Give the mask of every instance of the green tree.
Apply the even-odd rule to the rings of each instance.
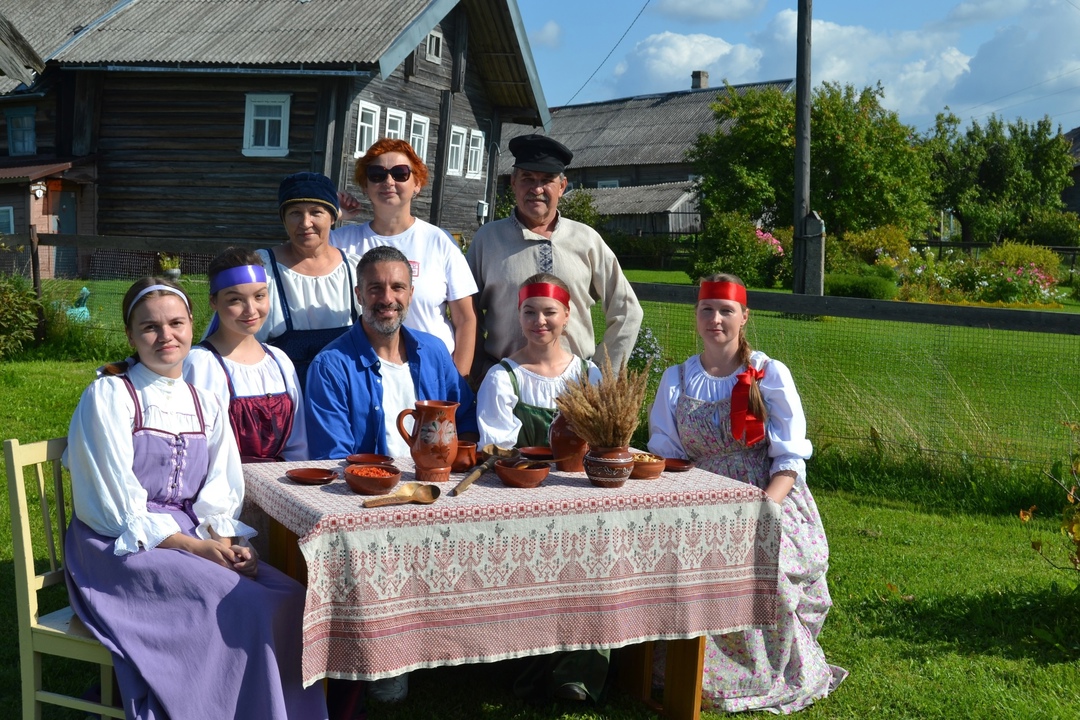
[[[811,116],[811,207],[822,215],[831,234],[839,234],[893,224],[911,233],[925,228],[931,221],[929,163],[925,149],[916,141],[914,129],[900,122],[897,114],[880,106],[883,89],[879,86],[856,91],[854,87],[825,83],[814,92]],[[790,224],[794,203],[795,98],[776,89],[749,90],[741,94],[729,86],[714,107],[718,127],[712,134],[702,135],[689,154],[699,173],[702,208],[707,213],[736,212],[771,227]]]
[[[938,114],[934,129],[923,141],[932,156],[934,183],[934,202],[937,209],[950,212],[961,222],[963,241],[995,241],[1023,236],[1023,227],[1034,219],[1045,219],[1045,210],[1058,211],[1062,210],[1061,191],[1071,183],[1070,172],[1073,165],[1069,144],[1059,131],[1055,131],[1048,116],[1033,124],[1020,119],[1007,124],[993,114],[983,126],[973,120],[966,132],[961,132],[959,119],[950,112]]]

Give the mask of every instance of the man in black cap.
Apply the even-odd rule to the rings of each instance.
[[[488,368],[526,344],[517,316],[519,284],[539,272],[552,273],[568,284],[571,296],[570,320],[564,337],[574,355],[600,362],[607,353],[615,367],[628,358],[635,343],[643,312],[615,256],[597,232],[586,225],[559,216],[558,203],[568,184],[564,172],[574,155],[564,144],[544,135],[533,134],[512,138],[508,147],[516,159],[510,181],[517,205],[510,217],[483,225],[476,233],[466,257],[478,285],[476,298],[479,326],[478,339],[482,344],[474,358],[473,379],[479,382]],[[599,299],[607,322],[602,345],[597,347],[589,308]]]

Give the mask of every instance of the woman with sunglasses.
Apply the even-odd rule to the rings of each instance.
[[[458,245],[445,231],[413,216],[411,204],[429,179],[428,168],[405,140],[384,138],[374,143],[356,163],[355,180],[364,190],[372,205],[374,218],[364,225],[348,225],[331,232],[331,244],[359,257],[375,246],[393,246],[409,258],[414,280],[414,296],[404,323],[407,327],[427,332],[443,339],[460,374],[468,375],[475,349],[477,324],[472,297],[477,291],[475,280]]]

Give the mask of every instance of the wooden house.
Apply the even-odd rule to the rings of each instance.
[[[0,232],[24,232],[30,224],[45,232],[162,238],[162,249],[234,242],[268,244],[284,238],[277,211],[276,188],[283,175],[302,170],[320,171],[361,197],[352,183],[354,161],[378,137],[406,138],[431,168],[432,181],[413,205],[415,215],[464,236],[476,229],[478,201],[492,202],[501,126],[505,122],[546,126],[549,116],[515,0],[216,0],[41,0],[0,0],[0,11],[46,62],[31,84],[0,77]]]
[[[568,146],[575,155],[566,173],[570,188],[588,191],[601,214],[610,217],[608,228],[630,234],[690,234],[700,229],[693,184],[696,174],[686,155],[701,134],[714,132],[717,128],[713,105],[726,88],[709,88],[708,72],[694,71],[690,89],[551,108],[551,125],[546,133]],[[514,159],[506,149],[508,141],[515,136],[539,131],[529,126],[512,126],[505,129],[499,173],[506,181]],[[794,92],[794,79],[732,86],[730,91],[738,93],[775,87],[784,92]]]

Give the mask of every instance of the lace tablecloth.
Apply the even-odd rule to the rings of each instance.
[[[307,567],[303,670],[306,685],[324,677],[372,680],[419,668],[498,660],[592,646],[617,647],[650,639],[686,638],[775,623],[780,524],[778,508],[757,488],[700,470],[663,474],[659,480],[630,480],[620,489],[593,488],[583,474],[552,472],[540,487],[526,490],[503,487],[492,470],[459,497],[448,496],[462,475],[453,474],[436,503],[367,509],[341,478],[322,486],[301,486],[284,477],[286,469],[298,467],[344,468],[341,461],[244,465],[247,497],[297,536]],[[413,479],[411,459],[400,459],[404,482]]]

